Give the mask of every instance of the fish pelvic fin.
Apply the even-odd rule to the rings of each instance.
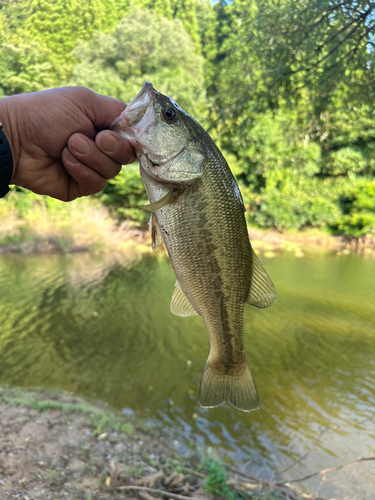
[[[214,368],[209,358],[206,363],[200,386],[199,397],[199,402],[202,407],[216,407],[223,403],[228,402],[237,409],[247,412],[259,408],[260,403],[256,387],[251,372],[250,366],[246,358],[242,369],[231,370],[227,373],[218,372]]]
[[[170,191],[163,197],[159,200],[153,203],[144,206],[138,207],[140,208],[150,212],[155,212],[160,209],[166,206],[175,202],[180,195],[181,193],[179,189],[173,189]]]
[[[175,288],[172,298],[171,302],[170,309],[172,313],[178,316],[186,317],[199,314],[195,310],[190,302],[184,293],[177,279],[176,281]]]
[[[275,288],[265,269],[256,255],[253,249],[252,250],[253,271],[252,275],[249,295],[246,301],[249,304],[261,309],[271,306],[276,301],[277,295]]]

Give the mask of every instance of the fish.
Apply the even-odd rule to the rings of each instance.
[[[261,309],[271,306],[276,301],[276,292],[272,282],[251,246],[246,225],[244,203],[237,183],[225,159],[207,132],[171,98],[155,90],[150,82],[146,82],[141,90],[121,114],[111,125],[111,129],[127,139],[134,147],[140,166],[140,173],[150,204],[143,208],[151,212],[149,227],[154,251],[163,240],[177,279],[170,306],[171,312],[182,317],[197,315],[202,317],[208,331],[210,340],[210,350],[200,383],[199,402],[202,407],[215,407],[227,402],[239,410],[248,411],[259,408],[259,397],[244,348],[243,315],[245,302]]]

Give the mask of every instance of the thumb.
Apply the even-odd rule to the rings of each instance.
[[[126,103],[118,99],[113,98],[98,94],[92,92],[92,101],[90,104],[90,111],[89,116],[93,124],[96,128],[103,129],[108,128],[111,123],[122,113],[126,107]]]

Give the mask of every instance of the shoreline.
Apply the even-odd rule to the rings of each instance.
[[[73,237],[67,242],[65,238],[54,235],[49,236],[36,234],[34,237],[8,245],[0,245],[0,254],[19,254],[23,255],[38,254],[67,254],[91,252],[95,254],[113,252],[120,253],[152,253],[151,244],[151,236],[148,230],[143,230],[132,225],[128,221],[117,226],[113,224],[110,235],[107,231],[103,238],[102,244],[98,244],[98,238],[93,242],[82,244],[82,234],[77,235],[77,239]],[[357,239],[340,236],[335,236],[319,231],[290,233],[286,232],[282,233],[272,230],[267,230],[248,226],[248,231],[251,243],[255,250],[268,258],[272,258],[284,252],[291,252],[297,257],[303,257],[306,251],[312,252],[317,251],[331,252],[339,255],[358,254],[375,258],[375,237],[368,236]]]
[[[272,482],[241,472],[209,455],[205,457],[197,455],[183,456],[168,442],[168,438],[158,434],[133,414],[124,414],[101,403],[92,403],[70,393],[44,389],[0,388],[0,493],[26,498],[31,494],[41,500],[66,497],[72,500],[119,500],[127,497],[154,500],[159,496],[180,500],[202,500],[220,498],[226,500],[278,500],[290,500],[315,499],[312,495],[305,494],[297,487],[284,481]]]
[[[360,254],[366,256],[375,257],[375,237],[368,236],[357,239],[340,236],[334,236],[320,231],[298,232],[294,233],[286,232],[282,233],[272,230],[266,230],[250,227],[249,226],[248,231],[250,239],[255,250],[262,252],[265,256],[271,258],[275,256],[277,252],[290,251],[294,253],[296,257],[303,257],[305,251],[321,251],[334,253],[340,256],[350,254]]]
[[[0,216],[0,254],[10,253],[27,254],[64,254],[84,252],[90,252],[94,254],[115,253],[119,254],[152,252],[151,245],[151,236],[146,227],[138,227],[135,222],[128,219],[121,222],[116,218],[116,214],[103,204],[99,199],[91,197],[79,198],[71,203],[65,203],[49,198],[38,197],[29,192],[27,196],[12,191],[1,205]],[[341,236],[333,236],[322,230],[310,229],[300,232],[285,232],[248,226],[248,231],[253,248],[267,257],[271,258],[284,251],[293,252],[296,257],[302,257],[305,251],[322,250],[344,255],[348,253],[358,253],[368,256],[375,256],[375,235],[369,234],[358,239]]]

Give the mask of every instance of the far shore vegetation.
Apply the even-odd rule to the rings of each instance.
[[[0,201],[0,253],[18,253],[22,254],[43,253],[61,253],[90,252],[96,254],[139,254],[152,252],[151,245],[151,237],[148,231],[148,223],[149,213],[135,207],[135,211],[142,213],[142,218],[136,220],[119,218],[117,210],[109,207],[98,197],[81,198],[69,203],[65,203],[46,196],[39,196],[22,189],[12,189],[5,199]],[[256,251],[270,259],[282,252],[289,252],[297,258],[303,257],[309,251],[327,251],[342,255],[354,252],[375,257],[375,238],[369,235],[359,238],[331,235],[327,230],[317,229],[310,229],[303,231],[278,231],[274,229],[265,229],[252,225],[248,227],[251,243]],[[159,251],[166,251],[161,247]]]
[[[240,0],[211,2],[207,0],[94,0],[89,2],[56,0],[4,0],[0,6],[0,97],[66,85],[81,85],[128,102],[136,95],[146,80],[150,80],[156,89],[172,97],[206,128],[224,154],[241,188],[249,227],[284,235],[306,235],[303,245],[316,233],[315,242],[327,243],[330,236],[343,243],[340,249],[372,249],[375,236],[375,55],[373,38],[375,5],[364,0],[353,2],[322,0],[307,3],[284,0],[276,4],[270,0]],[[97,251],[128,246],[129,234],[141,233],[147,226],[148,215],[137,207],[146,203],[146,195],[137,168],[135,164],[124,168],[98,196],[64,205],[18,188],[0,202],[0,247],[41,248],[56,247],[63,251],[87,247]]]

